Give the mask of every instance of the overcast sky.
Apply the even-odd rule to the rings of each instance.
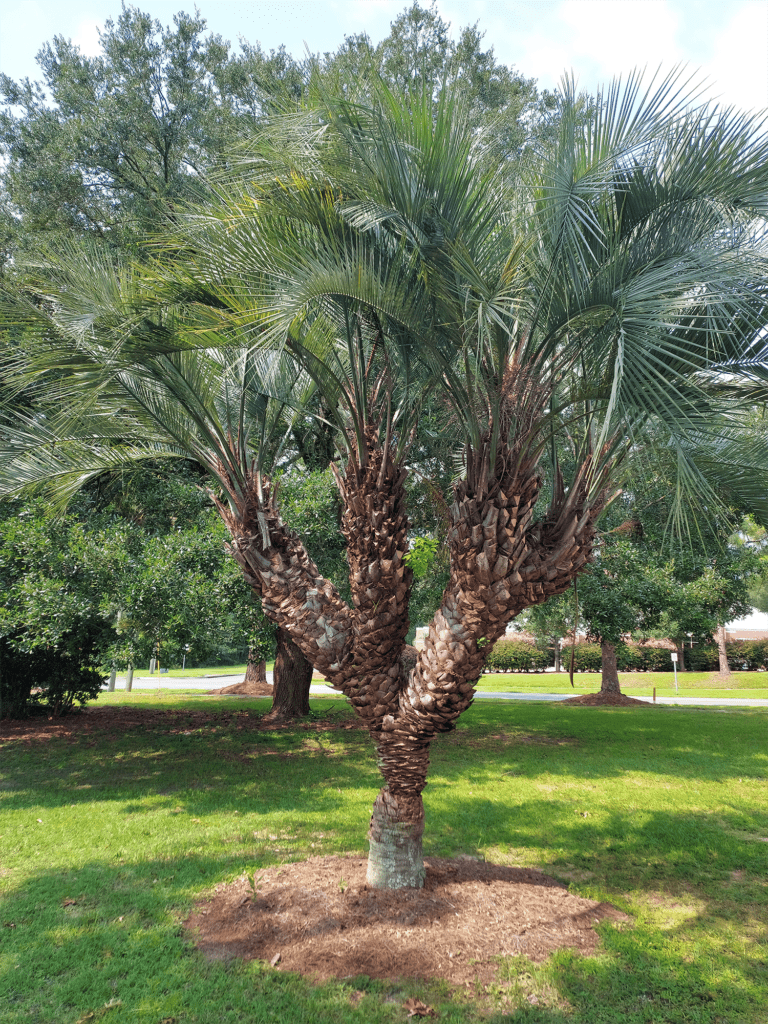
[[[768,108],[768,0],[510,0],[439,0],[436,7],[455,30],[477,21],[500,62],[516,66],[526,76],[536,78],[541,87],[554,88],[564,71],[574,71],[581,87],[592,91],[597,84],[634,67],[669,68],[680,62],[700,71],[709,84],[708,95],[747,109]],[[282,45],[299,57],[307,45],[313,53],[334,50],[347,34],[366,31],[375,44],[387,34],[391,22],[407,4],[401,0],[198,0],[197,5],[210,30],[235,44],[240,36],[269,49]],[[34,57],[44,43],[57,34],[74,40],[85,54],[98,54],[98,27],[120,14],[120,0],[0,0],[0,69],[15,79],[40,77]],[[194,11],[195,0],[144,0],[134,5],[168,25],[178,10]]]

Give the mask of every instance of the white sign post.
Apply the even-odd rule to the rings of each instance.
[[[677,676],[677,668],[678,656],[677,652],[671,652],[671,659],[673,664],[674,676],[675,685],[676,693],[679,693],[678,687]]]

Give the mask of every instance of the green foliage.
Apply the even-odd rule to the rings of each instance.
[[[331,469],[325,468],[305,471],[294,468],[278,476],[280,511],[285,523],[298,534],[322,574],[333,582],[340,593],[346,595],[349,589],[346,544],[340,530],[341,505],[338,491]]]
[[[520,672],[541,671],[551,663],[547,652],[530,641],[502,638],[495,644],[486,661],[486,670],[492,672]]]
[[[165,534],[152,536],[121,526],[104,539],[104,556],[114,567],[113,582],[104,595],[104,604],[114,616],[116,637],[104,655],[120,665],[146,663],[159,652],[161,666],[181,665],[185,653],[190,664],[243,658],[247,655],[248,639],[262,621],[240,570],[224,549],[228,534],[214,510],[208,510],[195,522],[179,526]],[[264,639],[266,657],[272,654],[272,631]]]
[[[99,544],[73,519],[53,521],[45,515],[39,503],[4,505],[0,522],[0,587],[4,595],[0,610],[0,713],[18,716],[41,706],[59,715],[68,712],[76,701],[82,703],[98,694],[103,676],[97,671],[111,632],[110,623],[102,608],[99,574],[92,565]]]
[[[269,52],[243,39],[238,54],[221,37],[206,33],[206,20],[198,14],[178,13],[167,28],[138,7],[124,6],[118,18],[105,21],[99,56],[88,57],[63,36],[55,36],[37,55],[43,80],[15,82],[0,74],[0,143],[8,161],[1,176],[4,189],[0,211],[0,251],[8,260],[15,249],[33,247],[72,232],[91,234],[110,246],[136,248],[143,234],[175,219],[178,209],[206,191],[211,173],[231,162],[232,154],[268,115],[300,107],[306,100],[313,75],[330,88],[364,90],[378,74],[393,85],[417,81],[436,91],[444,84],[468,97],[478,120],[497,119],[510,147],[519,148],[529,132],[539,105],[534,81],[496,62],[492,48],[483,51],[477,27],[464,27],[456,44],[436,11],[414,4],[396,18],[389,36],[374,48],[367,36],[347,37],[335,52],[296,59],[281,46]]]
[[[726,647],[728,664],[732,671],[754,671],[768,668],[768,640],[738,640],[727,642]],[[709,644],[694,644],[692,648],[685,648],[686,666],[695,671],[719,671],[719,656],[717,646]]]
[[[10,200],[22,218],[23,229],[16,232],[19,243],[40,233],[88,232],[112,244],[131,244],[144,232],[173,215],[174,205],[190,196],[216,162],[235,126],[232,106],[217,88],[217,79],[228,60],[227,46],[217,37],[203,37],[206,22],[198,15],[177,14],[173,28],[165,28],[135,7],[124,7],[116,22],[108,18],[101,36],[101,55],[88,58],[61,35],[45,45],[38,56],[44,83],[16,82],[0,75],[0,92],[8,105],[0,117],[0,137],[9,161],[3,178]]]
[[[410,549],[404,560],[411,568],[416,579],[422,579],[428,574],[434,563],[440,546],[439,542],[433,538],[416,537],[411,542]]]
[[[407,640],[412,643],[417,625],[429,623],[440,605],[444,592],[450,578],[450,565],[447,546],[433,537],[414,537],[411,542],[411,548],[405,559],[414,572],[414,580],[410,597],[409,612],[412,627]]]
[[[20,715],[25,709],[44,705],[60,713],[97,695],[109,666],[145,665],[159,652],[161,666],[214,662],[245,661],[249,648],[261,659],[269,660],[274,654],[274,628],[264,616],[235,562],[225,550],[228,533],[204,494],[182,474],[163,480],[152,470],[123,481],[109,480],[79,496],[68,513],[52,519],[40,501],[5,503],[0,521],[0,584],[5,591],[0,616],[2,713]]]
[[[364,96],[372,87],[377,76],[397,90],[432,94],[436,99],[442,89],[466,103],[476,126],[492,124],[499,143],[508,154],[517,153],[549,122],[548,115],[555,105],[555,97],[545,93],[540,99],[533,79],[527,79],[514,68],[498,63],[492,46],[483,49],[484,36],[477,24],[465,26],[452,33],[450,24],[442,19],[434,2],[425,7],[414,1],[392,21],[389,35],[374,47],[366,34],[346,36],[344,44],[332,55],[326,53],[322,68],[328,79],[346,92]]]
[[[21,718],[37,713],[43,713],[61,716],[70,712],[76,704],[84,705],[99,696],[104,680],[104,674],[99,668],[99,653],[94,646],[78,648],[74,654],[69,654],[60,648],[38,649],[26,652],[13,645],[15,637],[2,637],[0,641],[0,717]]]
[[[667,604],[673,591],[672,570],[670,562],[661,562],[657,553],[623,538],[610,538],[600,546],[598,555],[578,581],[579,611],[580,622],[592,639],[616,645],[628,634],[652,630],[657,625],[659,616]]]

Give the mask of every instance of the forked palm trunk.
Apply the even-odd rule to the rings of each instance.
[[[618,676],[617,661],[615,645],[604,642],[601,645],[601,663],[602,673],[600,694],[610,694],[621,695],[620,685]]]
[[[424,811],[421,794],[426,782],[431,739],[454,728],[457,717],[470,706],[488,651],[520,610],[564,592],[591,554],[598,503],[585,508],[589,471],[586,461],[567,494],[559,475],[546,521],[531,524],[541,484],[534,459],[503,444],[493,461],[487,439],[478,452],[468,452],[467,479],[457,487],[448,542],[451,554],[451,579],[414,666],[403,660],[412,574],[404,559],[408,549],[408,521],[405,511],[404,470],[372,426],[366,430],[366,450],[350,458],[344,473],[336,472],[343,502],[342,530],[347,540],[352,608],[344,604],[331,584],[322,578],[298,539],[280,520],[271,490],[265,480],[255,480],[237,517],[224,504],[216,503],[232,535],[231,550],[262,602],[265,613],[295,642],[306,659],[348,698],[374,740],[385,785],[374,804],[370,830],[369,885],[387,888],[420,887],[424,880],[422,849]]]

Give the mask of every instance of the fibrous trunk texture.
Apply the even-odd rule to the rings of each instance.
[[[724,625],[720,625],[716,631],[715,636],[718,648],[719,668],[719,674],[722,678],[730,676],[731,672],[727,656],[726,630]]]
[[[602,675],[600,692],[604,694],[621,694],[618,675],[616,651],[614,645],[609,643],[603,642],[601,648]]]
[[[277,645],[273,678],[273,705],[267,717],[271,720],[300,718],[309,715],[309,694],[313,670],[311,665],[284,629],[277,628]]]

